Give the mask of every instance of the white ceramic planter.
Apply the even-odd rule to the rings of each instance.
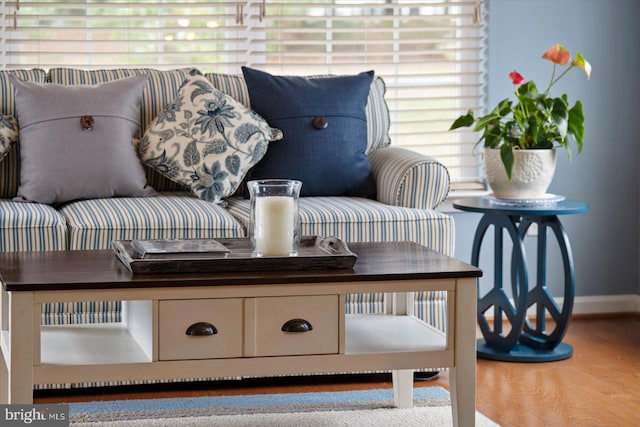
[[[514,155],[515,159],[513,168],[511,182],[507,176],[506,171],[501,159],[499,149],[484,148],[483,155],[486,177],[494,197],[505,199],[537,199],[544,198],[555,172],[556,162],[556,149],[540,150],[515,150]]]

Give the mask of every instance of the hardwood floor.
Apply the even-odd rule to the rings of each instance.
[[[640,315],[613,317],[581,317],[573,319],[564,341],[574,347],[573,357],[563,361],[544,363],[513,363],[478,360],[477,385],[477,409],[503,427],[597,427],[628,427],[640,425]],[[391,387],[390,375],[323,376],[217,382],[197,385],[147,386],[107,392],[103,389],[91,392],[36,392],[35,403],[48,403],[95,400],[219,395],[339,390]],[[415,387],[443,386],[448,389],[448,375],[445,371],[435,381],[415,381]]]
[[[640,425],[640,316],[611,318],[574,318],[564,340],[575,348],[572,357],[563,361],[544,363],[510,363],[479,360],[477,379],[477,409],[503,426],[550,427],[578,426],[582,427],[599,426],[623,427]]]

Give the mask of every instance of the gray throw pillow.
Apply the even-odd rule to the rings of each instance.
[[[20,184],[15,201],[21,201],[54,204],[80,199],[103,198],[121,196],[148,196],[156,193],[147,185],[144,170],[132,144],[132,139],[140,135],[140,105],[143,89],[148,79],[146,74],[91,86],[85,85],[68,86],[50,83],[46,84],[27,82],[13,76],[11,80],[15,89],[16,114],[20,130],[20,153],[21,161]]]

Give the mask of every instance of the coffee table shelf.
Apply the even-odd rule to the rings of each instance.
[[[443,351],[447,350],[446,335],[437,329],[414,317],[409,316],[379,315],[347,315],[346,320],[346,354],[361,354],[407,352],[416,352],[420,351],[427,352]]]
[[[80,325],[70,325],[42,326],[41,333],[41,364],[48,365],[94,365],[118,363],[122,364],[152,362],[151,358],[144,351],[125,325],[121,323],[106,323],[104,324]]]

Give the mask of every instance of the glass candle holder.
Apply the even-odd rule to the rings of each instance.
[[[250,196],[250,211],[249,236],[253,251],[253,256],[296,256],[300,240],[300,228],[298,204],[299,195],[302,183],[296,180],[281,179],[252,180],[247,183]]]

